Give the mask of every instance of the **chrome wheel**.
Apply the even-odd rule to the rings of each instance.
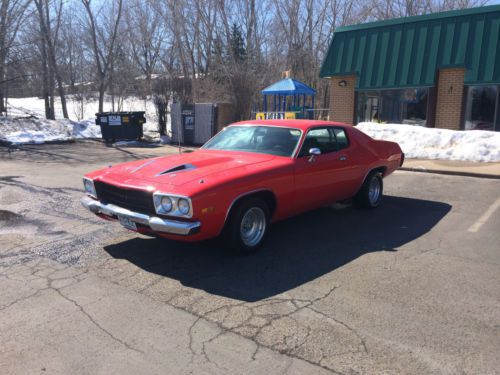
[[[381,192],[381,187],[379,178],[375,175],[371,180],[369,186],[368,196],[370,204],[374,206],[375,205],[377,204],[380,198]]]
[[[241,221],[240,230],[240,236],[243,243],[248,247],[252,247],[258,244],[262,239],[265,233],[266,227],[266,217],[264,212],[261,208],[257,207],[252,207],[246,211]]]

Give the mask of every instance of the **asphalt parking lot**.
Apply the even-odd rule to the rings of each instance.
[[[500,209],[487,211],[500,197],[500,180],[496,180],[399,171],[385,180],[385,199],[376,211],[362,211],[349,207],[326,207],[274,225],[263,251],[251,256],[235,256],[222,249],[217,241],[195,244],[184,244],[141,236],[91,215],[80,206],[81,176],[88,170],[136,158],[177,152],[172,147],[115,149],[94,141],[25,147],[12,152],[0,146],[0,374],[216,373],[357,374],[497,374],[500,368]]]

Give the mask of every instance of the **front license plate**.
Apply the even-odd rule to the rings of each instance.
[[[126,228],[132,230],[137,231],[137,227],[135,222],[134,222],[128,218],[123,216],[118,216],[118,219],[121,225]]]

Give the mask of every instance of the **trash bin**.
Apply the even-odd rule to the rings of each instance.
[[[138,111],[136,112],[108,112],[96,113],[95,123],[100,126],[103,139],[107,142],[118,140],[140,140],[143,136],[143,125],[146,121],[144,111]]]

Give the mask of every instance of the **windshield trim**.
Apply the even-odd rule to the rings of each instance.
[[[304,133],[302,129],[291,126],[273,125],[258,124],[248,123],[244,123],[242,124],[232,124],[225,127],[206,142],[200,149],[218,151],[244,152],[248,152],[261,154],[274,156],[277,157],[295,158],[298,150],[302,142],[302,138]],[[292,130],[296,130],[300,132],[300,134],[294,149],[290,156],[276,155],[263,152],[249,151],[237,150],[233,150],[215,149],[205,148],[205,145],[222,132],[226,131],[226,129],[234,127],[255,127],[278,128],[283,128]]]

